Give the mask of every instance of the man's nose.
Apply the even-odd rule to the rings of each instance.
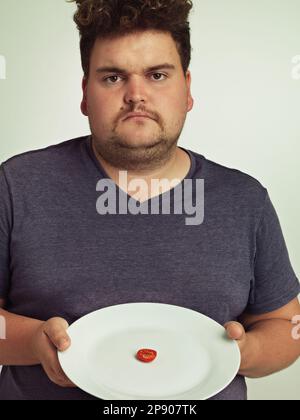
[[[126,90],[125,97],[124,99],[126,103],[138,103],[142,101],[146,102],[147,100],[147,95],[145,83],[144,81],[140,80],[140,78],[136,77],[127,82],[126,86]]]

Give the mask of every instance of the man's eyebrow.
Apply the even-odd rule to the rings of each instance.
[[[107,72],[118,73],[128,74],[128,70],[117,67],[111,66],[103,66],[105,67],[101,67],[97,68],[96,73],[103,73]],[[149,67],[145,69],[144,68],[144,72],[149,72],[158,70],[163,69],[175,70],[177,68],[173,65],[168,63],[164,63],[159,65]]]

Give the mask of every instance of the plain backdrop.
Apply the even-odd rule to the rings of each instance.
[[[300,0],[194,0],[194,9],[191,15],[191,26],[193,53],[190,69],[192,73],[192,91],[195,101],[194,109],[189,113],[179,144],[223,165],[238,169],[255,177],[267,188],[279,216],[293,266],[298,276],[300,271],[300,251],[299,236],[300,226],[299,167],[300,137],[300,71],[296,69],[297,58],[300,54]],[[54,144],[89,133],[88,121],[80,112],[82,70],[80,65],[79,36],[72,19],[75,5],[61,0],[0,1],[0,162],[18,153]],[[300,399],[300,361],[287,370],[263,379],[248,381],[250,399]]]

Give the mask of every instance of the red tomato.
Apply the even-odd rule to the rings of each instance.
[[[137,353],[137,359],[143,362],[147,363],[151,362],[156,358],[157,354],[158,353],[154,350],[150,349],[140,349]]]

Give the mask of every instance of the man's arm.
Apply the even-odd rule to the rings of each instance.
[[[228,336],[238,342],[242,356],[242,361],[239,374],[246,377],[253,378],[264,377],[284,369],[288,367],[296,361],[300,356],[300,340],[293,337],[293,329],[296,326],[291,322],[295,316],[300,315],[300,305],[298,299],[295,299],[287,305],[275,311],[261,315],[252,315],[245,313],[239,318],[240,323],[232,322],[225,324]]]
[[[39,361],[33,353],[32,344],[32,338],[37,329],[44,323],[41,321],[13,314],[2,309],[0,309],[0,315],[5,324],[6,338],[0,341],[0,365],[23,365],[21,366],[35,365],[40,363]],[[4,307],[5,302],[2,300],[0,303]]]
[[[67,322],[61,318],[53,318],[45,322],[38,320],[21,316],[8,312],[0,308],[0,316],[2,321],[4,321],[6,333],[4,339],[0,339],[0,365],[13,366],[29,366],[41,364],[50,380],[56,384],[63,387],[73,387],[75,386],[65,375],[58,361],[57,350],[64,351],[70,346],[70,339],[66,331],[68,327]],[[5,303],[1,299],[1,306]]]

